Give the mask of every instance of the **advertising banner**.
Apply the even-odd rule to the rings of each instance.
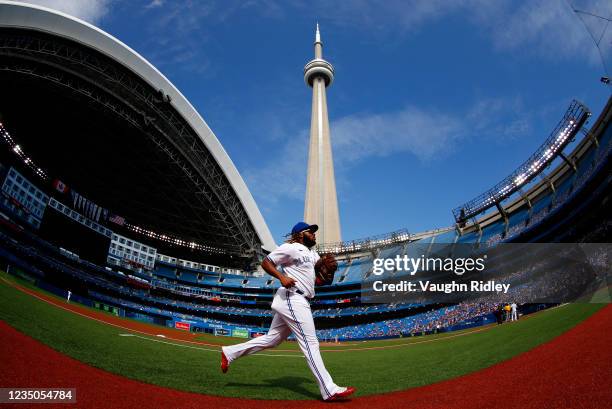
[[[184,322],[175,322],[175,328],[177,329],[189,331],[190,330],[190,326],[191,324]]]
[[[233,329],[232,334],[233,337],[246,338],[250,337],[249,336],[249,333],[247,329],[239,328],[241,329],[236,328],[238,329]]]

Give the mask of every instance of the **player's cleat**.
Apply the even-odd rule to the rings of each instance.
[[[326,401],[326,402],[342,400],[347,398],[355,392],[356,392],[356,388],[349,386],[345,388],[344,389],[344,390],[336,393],[324,401]]]
[[[223,351],[222,349],[221,351],[221,370],[224,374],[225,373],[228,371],[229,367],[229,363],[226,356]]]

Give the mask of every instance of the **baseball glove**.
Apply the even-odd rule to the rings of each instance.
[[[335,273],[338,267],[337,262],[333,255],[328,254],[320,258],[315,265],[315,285],[319,286],[324,285],[330,285],[333,281]]]

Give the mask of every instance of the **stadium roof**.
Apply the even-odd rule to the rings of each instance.
[[[191,104],[158,70],[132,49],[98,28],[70,16],[41,7],[0,0],[0,119],[25,152],[51,175],[74,187],[90,199],[144,228],[222,249],[231,255],[248,256],[261,249],[272,250],[276,244],[251,194],[235,166],[214,134]]]

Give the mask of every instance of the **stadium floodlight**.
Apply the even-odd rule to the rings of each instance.
[[[126,223],[124,226],[131,231],[144,236],[180,247],[185,247],[210,253],[223,254],[228,253],[223,249],[194,242],[188,242],[182,239],[155,232],[132,224]]]
[[[510,175],[493,187],[479,196],[453,210],[454,217],[457,223],[465,223],[466,220],[479,214],[492,207],[511,195],[541,172],[565,147],[581,129],[591,114],[587,107],[578,101],[573,100],[563,117],[545,141],[534,154]]]
[[[0,133],[3,137],[4,141],[13,152],[23,161],[25,165],[33,171],[33,172],[44,180],[49,179],[48,175],[40,168],[35,165],[32,159],[29,158],[24,152],[20,145],[16,144],[8,132],[3,126],[0,122]]]

